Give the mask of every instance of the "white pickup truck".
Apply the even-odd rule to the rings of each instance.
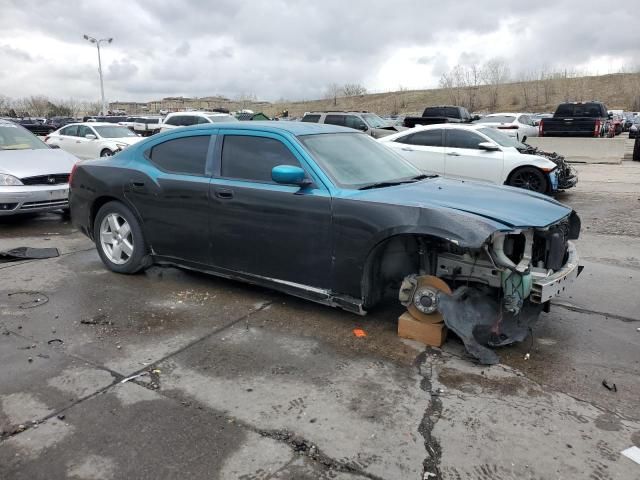
[[[150,136],[154,134],[159,132],[162,125],[162,117],[158,116],[147,116],[143,117],[138,117],[133,125],[133,131],[143,136]]]

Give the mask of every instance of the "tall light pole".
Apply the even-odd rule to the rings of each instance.
[[[114,40],[111,38],[97,39],[86,34],[82,37],[86,40],[96,45],[97,47],[98,56],[99,72],[101,93],[102,115],[106,115],[107,110],[106,105],[104,92],[103,75],[102,73],[101,62],[100,45],[103,41],[109,44]]]

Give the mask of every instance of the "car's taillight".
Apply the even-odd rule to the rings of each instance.
[[[543,124],[544,120],[541,119],[539,123],[539,136],[542,137],[543,135]]]
[[[600,132],[600,125],[601,127],[600,119],[596,119],[594,128],[594,132],[593,132],[595,137],[598,137]]]
[[[71,187],[72,183],[72,182],[75,171],[77,167],[77,163],[75,164],[74,164],[72,168],[69,176],[69,180],[68,182]]]

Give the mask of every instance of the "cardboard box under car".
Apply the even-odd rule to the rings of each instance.
[[[405,338],[419,341],[427,345],[439,347],[446,341],[447,329],[443,322],[437,323],[432,323],[419,320],[413,317],[409,312],[405,312],[398,318],[398,336]]]

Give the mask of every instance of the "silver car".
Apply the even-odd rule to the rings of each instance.
[[[52,148],[24,128],[10,121],[0,120],[0,216],[32,212],[43,212],[68,208],[69,178],[72,168],[78,159],[65,151]]]

